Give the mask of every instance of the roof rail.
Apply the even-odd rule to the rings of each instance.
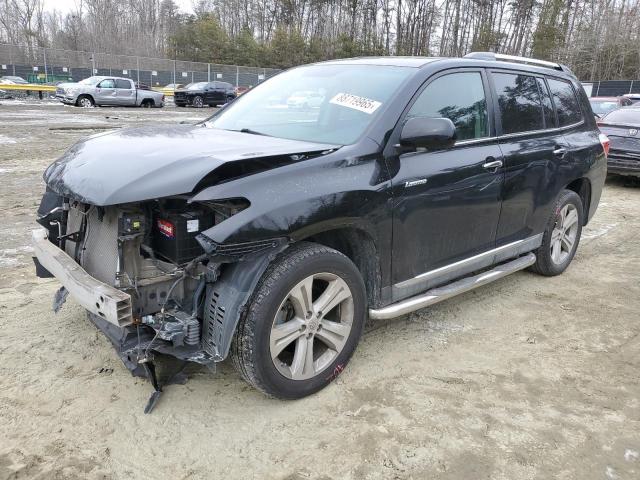
[[[464,58],[469,58],[493,61],[502,61],[528,64],[550,68],[564,72],[573,75],[573,74],[569,68],[559,63],[525,57],[489,52],[472,52],[464,56]]]

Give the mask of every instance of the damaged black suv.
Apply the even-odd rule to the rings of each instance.
[[[153,363],[162,354],[212,366],[230,356],[243,378],[267,394],[292,399],[318,392],[342,371],[357,346],[366,318],[384,319],[403,315],[528,267],[542,275],[558,275],[568,267],[578,247],[581,231],[596,211],[605,179],[607,139],[597,129],[587,97],[571,72],[561,64],[477,52],[464,58],[363,58],[334,61],[295,68],[269,79],[198,125],[149,126],[99,134],[75,144],[43,174],[47,188],[37,215],[42,228],[33,233],[38,275],[57,277],[63,285],[54,302],[58,309],[68,293],[89,312],[89,319],[109,337],[128,369],[149,377],[159,389]]]

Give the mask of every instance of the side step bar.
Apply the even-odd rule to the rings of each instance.
[[[466,277],[446,285],[429,290],[424,293],[399,302],[380,309],[369,309],[369,317],[372,319],[388,319],[398,317],[437,303],[463,293],[492,282],[513,273],[526,268],[535,263],[536,257],[534,253],[530,253],[516,259],[497,266],[490,270],[471,277]]]

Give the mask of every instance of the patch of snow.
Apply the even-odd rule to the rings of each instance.
[[[14,144],[18,141],[9,137],[3,136],[5,135],[0,135],[0,144]]]
[[[629,449],[626,449],[624,455],[624,459],[629,462],[634,461],[640,459],[640,453],[637,451]]]
[[[607,234],[614,228],[619,224],[613,223],[611,224],[606,224],[594,229],[588,228],[583,231],[582,236],[583,239],[592,239],[597,238],[603,236]]]

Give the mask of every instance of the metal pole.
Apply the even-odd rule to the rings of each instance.
[[[95,75],[96,74],[95,61],[95,53],[93,53],[91,54],[92,70],[91,75]]]
[[[631,80],[629,91],[628,93],[630,94],[632,93],[634,80]]]
[[[239,66],[236,66],[236,90],[239,86]]]
[[[176,79],[176,60],[174,60],[173,65],[173,79],[174,89],[175,91]]]
[[[210,64],[206,64],[208,65],[208,80],[206,81],[210,82],[211,81],[210,78],[211,73]]]
[[[43,56],[45,75],[45,83],[48,83],[47,63],[46,56],[46,48],[43,48]]]
[[[140,72],[139,61],[139,57],[136,57],[137,69],[137,81],[138,85],[140,81]]]

